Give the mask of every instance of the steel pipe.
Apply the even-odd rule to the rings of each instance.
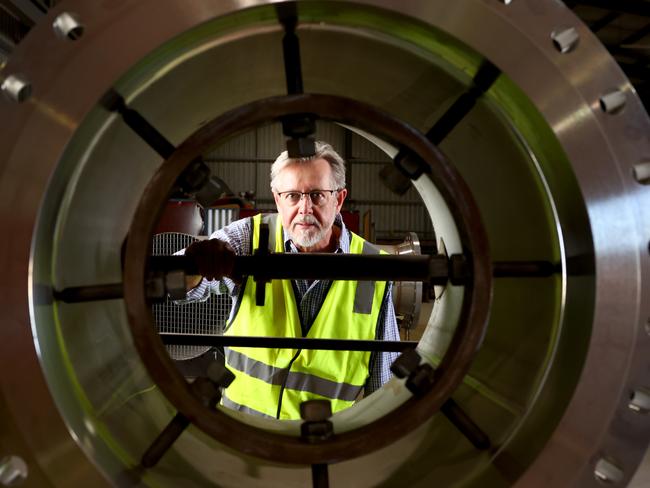
[[[298,2],[295,34],[299,38],[303,91],[351,98],[383,111],[425,133],[447,120],[438,134],[440,148],[467,184],[480,209],[494,262],[535,261],[558,263],[558,272],[544,279],[515,277],[495,280],[491,320],[476,357],[452,398],[491,441],[488,451],[478,451],[441,415],[434,416],[412,433],[374,453],[327,466],[331,485],[384,486],[597,487],[604,481],[630,486],[650,437],[644,398],[648,385],[650,294],[650,197],[644,170],[650,151],[650,121],[628,80],[592,34],[560,2],[535,0],[323,1]],[[207,122],[255,100],[287,94],[277,3],[265,0],[212,2],[133,0],[109,2],[62,0],[32,29],[0,71],[6,96],[0,98],[0,219],[6,239],[0,241],[3,277],[0,300],[2,446],[8,457],[28,467],[24,486],[178,485],[178,480],[198,486],[303,486],[311,483],[311,466],[268,463],[231,449],[189,426],[154,469],[135,469],[142,454],[176,413],[135,350],[123,300],[66,304],[52,298],[52,290],[122,282],[122,246],[143,190],[164,161],[116,112],[107,111],[104,96],[114,90],[175,148]],[[464,286],[436,286],[436,307],[417,349],[426,363],[436,367],[448,349],[463,306]],[[383,416],[412,398],[401,380],[393,379],[386,387],[331,419],[335,433],[349,432]],[[457,222],[436,185],[425,177],[412,181],[432,217],[440,249],[450,255],[465,254]],[[298,438],[299,426],[256,420],[226,412],[250,426]],[[58,35],[51,25],[66,12],[84,29],[76,40]],[[485,65],[497,68],[487,86],[476,84]],[[392,160],[403,148],[372,139]],[[368,434],[367,444],[394,433],[390,427]]]

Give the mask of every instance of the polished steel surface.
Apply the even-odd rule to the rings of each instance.
[[[475,0],[397,2],[390,0],[327,1],[299,1],[301,51],[305,91],[345,96],[373,105],[425,132],[466,89],[484,57],[504,73],[440,146],[467,182],[480,207],[494,260],[541,259],[561,262],[564,272],[553,279],[496,280],[491,324],[468,375],[453,397],[491,438],[495,449],[479,453],[439,414],[397,442],[374,453],[330,466],[333,486],[599,486],[603,476],[627,485],[647,448],[650,431],[647,413],[629,408],[631,396],[648,389],[650,293],[650,193],[643,174],[650,152],[650,122],[631,85],[595,38],[560,2]],[[309,483],[310,467],[267,463],[220,445],[194,427],[184,434],[156,468],[143,473],[132,468],[175,411],[153,382],[134,348],[123,301],[71,305],[52,302],[51,288],[120,281],[120,249],[143,189],[163,161],[98,101],[109,88],[115,88],[175,145],[221,113],[257,99],[285,93],[279,28],[272,2],[260,0],[209,2],[130,0],[103,2],[62,0],[14,51],[0,77],[19,76],[31,83],[32,94],[22,102],[0,97],[0,221],[8,238],[0,241],[4,282],[1,286],[0,353],[4,452],[24,459],[30,468],[26,486],[144,485],[303,486]],[[462,303],[462,288],[441,289],[420,348],[433,365],[444,354]],[[395,381],[336,418],[341,433],[375,419],[409,398],[399,381]],[[460,250],[454,223],[431,184],[416,181],[443,247],[451,254]],[[62,12],[73,12],[85,30],[78,40],[57,38],[51,24]],[[298,428],[229,414],[243,422],[290,436]]]

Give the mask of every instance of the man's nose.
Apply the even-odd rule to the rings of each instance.
[[[301,213],[312,213],[313,207],[313,206],[310,195],[308,194],[303,194],[302,196],[301,194],[301,199],[299,202],[299,209]]]

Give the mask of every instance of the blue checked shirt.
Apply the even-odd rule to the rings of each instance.
[[[306,335],[317,315],[329,289],[331,280],[293,280],[293,286],[298,305],[303,335]],[[252,218],[237,220],[209,236],[227,242],[239,256],[250,254],[252,234]],[[369,374],[364,390],[366,396],[378,389],[391,378],[390,366],[399,354],[395,352],[373,352],[371,356]],[[238,304],[239,286],[227,277],[223,279],[210,281],[203,279],[199,285],[188,292],[187,299],[191,301],[207,300],[210,293],[231,295],[233,303],[230,320]],[[380,311],[376,332],[376,340],[398,341],[399,335],[392,299],[392,284],[389,283]],[[336,253],[349,253],[351,237],[339,213],[333,223],[341,228],[339,244]],[[285,252],[299,252],[285,229],[283,232]]]

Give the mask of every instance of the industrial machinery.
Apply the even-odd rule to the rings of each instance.
[[[623,486],[631,482],[650,440],[650,153],[650,121],[628,80],[587,28],[556,0],[309,0],[299,1],[63,0],[22,41],[0,72],[0,208],[3,230],[0,346],[2,423],[0,481],[35,486],[336,486],[572,487]],[[189,384],[176,369],[152,326],[150,299],[177,285],[179,273],[154,274],[147,255],[159,212],[174,188],[193,185],[196,164],[209,148],[250,128],[281,119],[292,152],[308,152],[310,123],[317,118],[344,124],[378,144],[396,163],[385,180],[398,192],[405,184],[415,185],[432,218],[439,254],[401,258],[403,278],[416,276],[436,287],[436,302],[421,341],[395,364],[396,375],[384,388],[331,417],[312,410],[303,422],[260,419],[215,406],[220,378],[216,372],[200,384]]]

